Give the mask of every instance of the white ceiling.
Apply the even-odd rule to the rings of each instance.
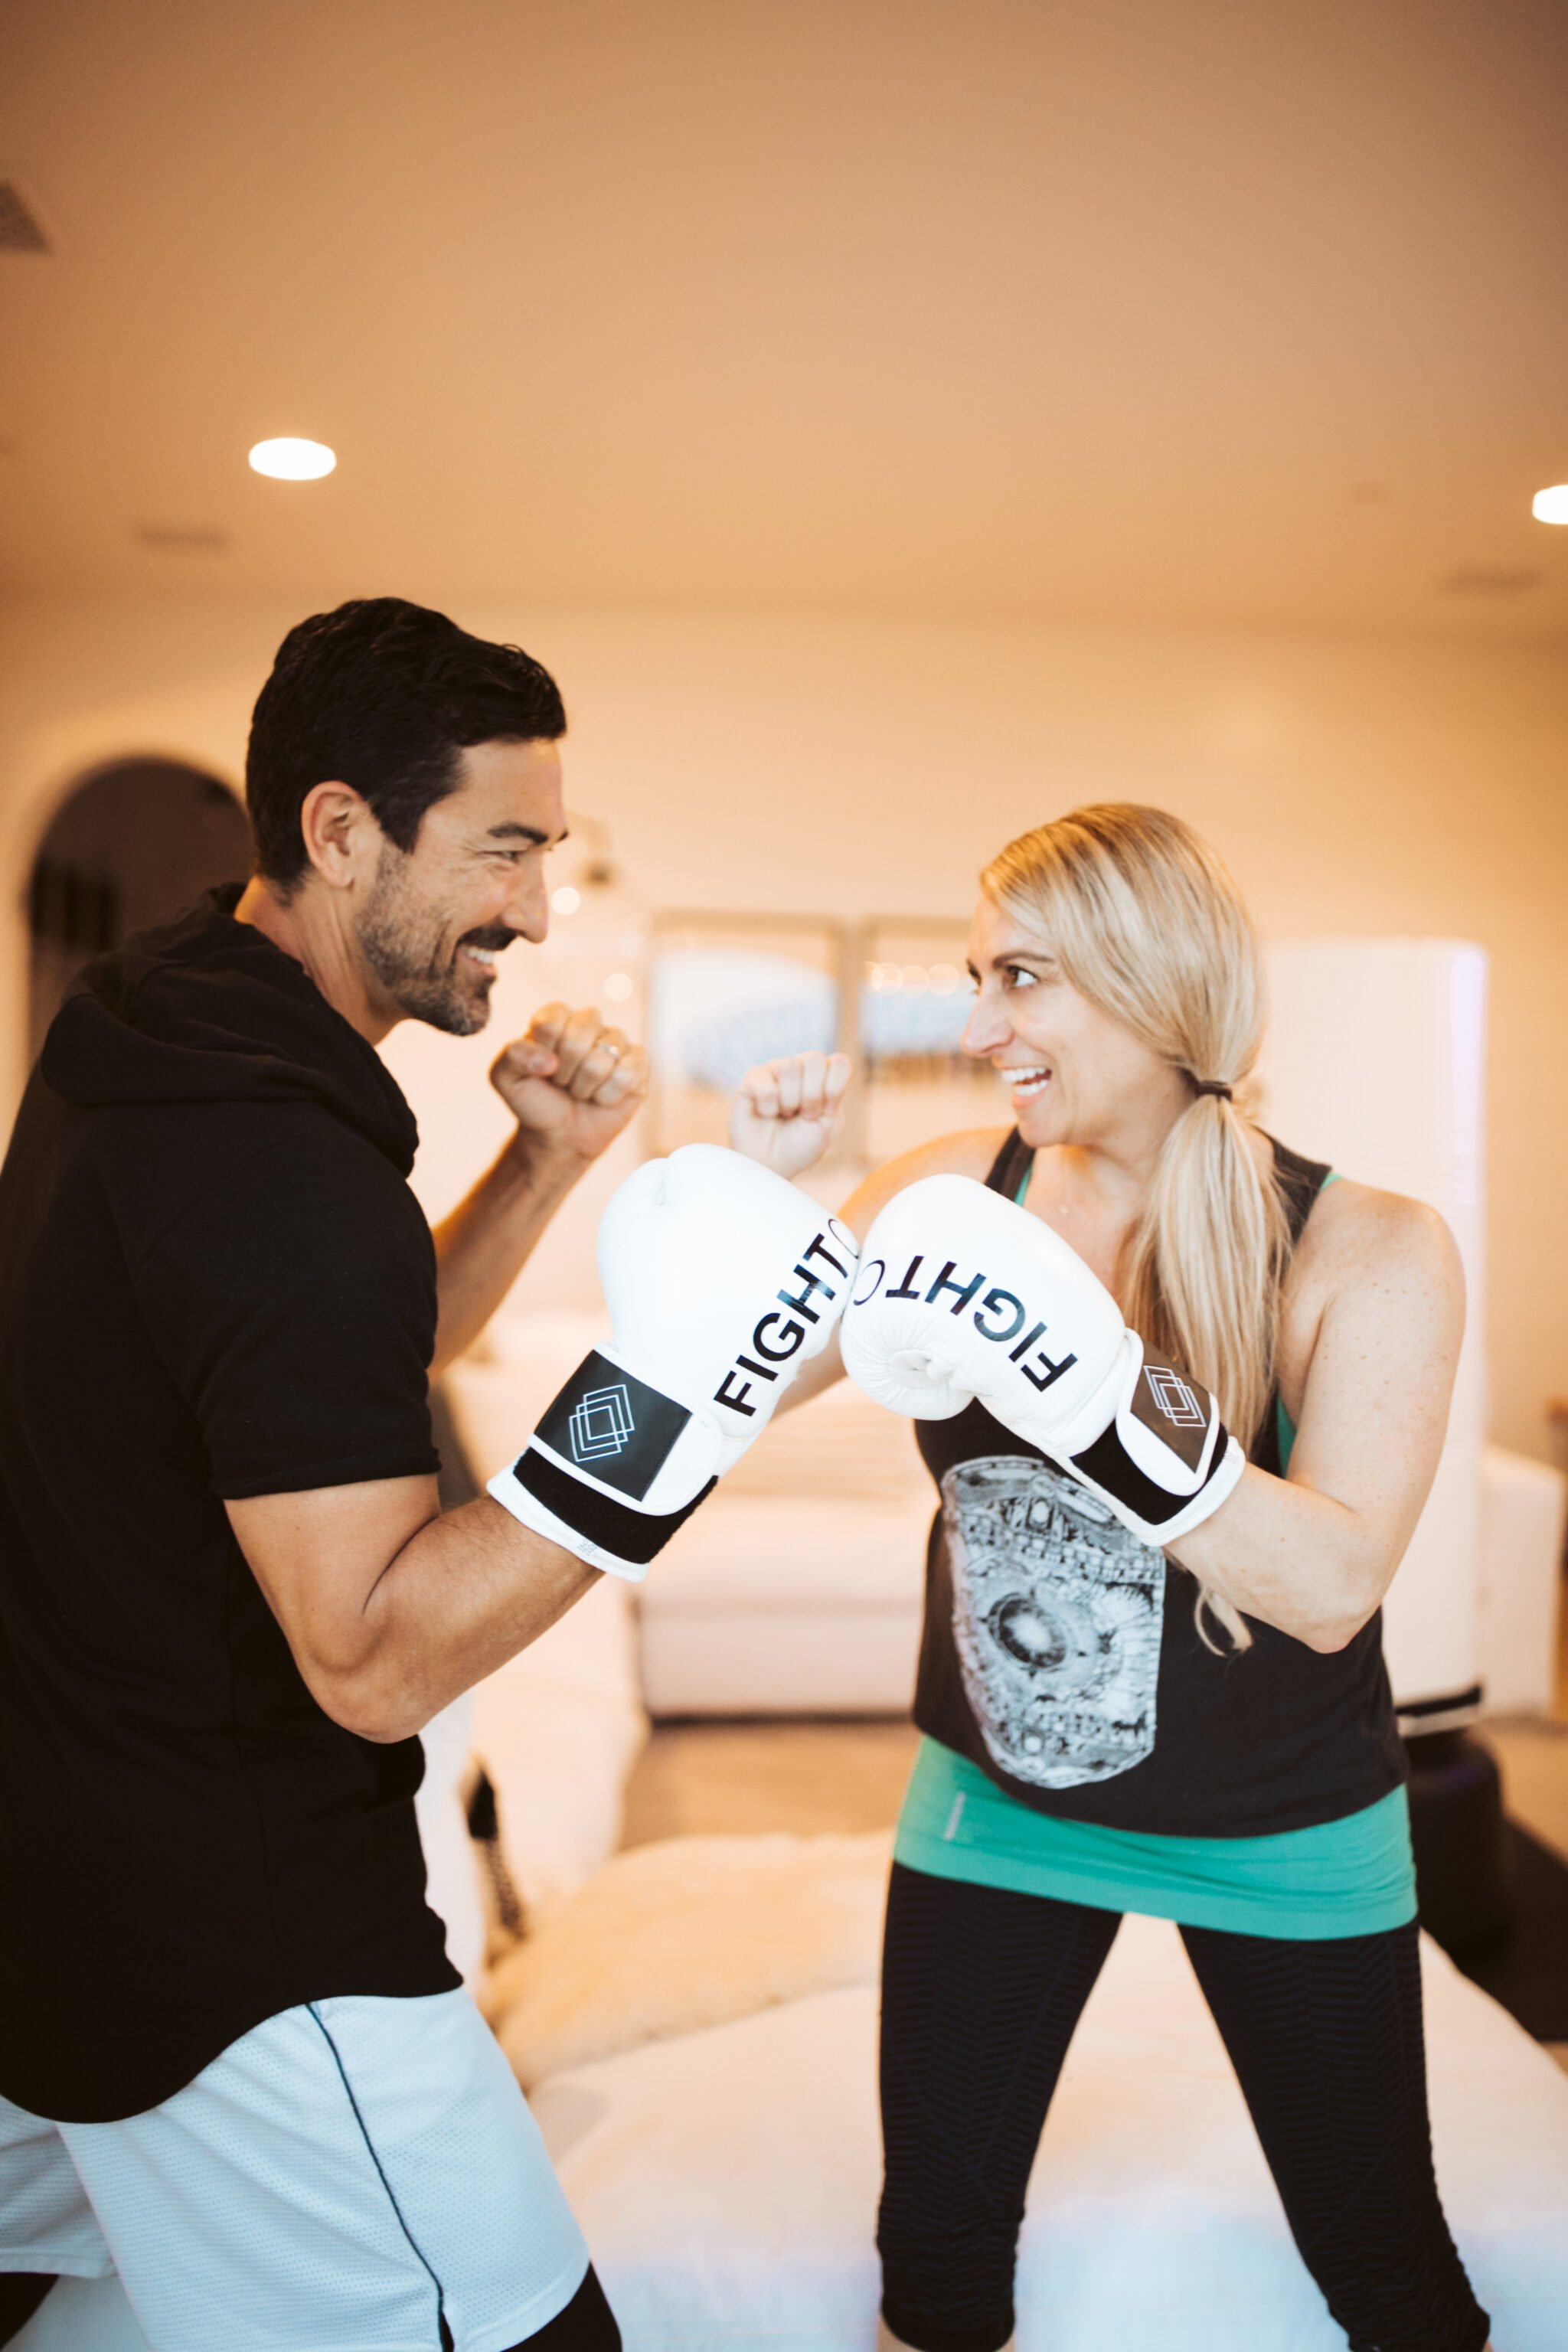
[[[52,258],[0,256],[2,585],[331,598],[392,590],[436,598],[971,612],[1095,619],[1568,635],[1568,533],[1531,520],[1531,492],[1568,474],[1568,12],[1558,0],[7,0],[0,68],[0,164],[27,184],[59,249]],[[290,432],[331,441],[341,469],[321,485],[269,484],[245,469],[252,441]],[[140,526],[218,528],[226,552],[151,551]],[[1475,569],[1542,575],[1511,593],[1441,586]]]

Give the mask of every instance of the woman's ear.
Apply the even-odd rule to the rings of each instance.
[[[304,848],[311,865],[330,888],[345,891],[369,880],[378,865],[383,834],[367,803],[353,787],[339,781],[328,781],[312,787],[300,806],[300,826]]]

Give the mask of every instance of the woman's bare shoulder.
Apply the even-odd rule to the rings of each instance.
[[[1383,1286],[1401,1286],[1415,1281],[1463,1292],[1463,1273],[1457,1245],[1447,1223],[1435,1208],[1413,1198],[1344,1178],[1326,1186],[1314,1202],[1292,1264],[1290,1288],[1313,1295],[1321,1304],[1349,1289]]]
[[[1314,1202],[1289,1270],[1282,1297],[1278,1362],[1280,1390],[1287,1410],[1300,1424],[1307,1399],[1308,1378],[1321,1360],[1324,1340],[1333,1334],[1341,1379],[1345,1353],[1363,1363],[1414,1341],[1425,1361],[1450,1364],[1465,1323],[1465,1282],[1458,1248],[1442,1215],[1425,1202],[1349,1180],[1342,1180],[1324,1189]]]
[[[1414,1398],[1426,1382],[1446,1400],[1465,1328],[1465,1268],[1447,1224],[1426,1202],[1344,1179],[1319,1194],[1290,1266],[1279,1320],[1279,1388],[1291,1419],[1304,1431],[1320,1372],[1329,1397],[1368,1397],[1378,1381],[1395,1375]]]

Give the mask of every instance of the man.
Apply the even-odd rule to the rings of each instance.
[[[546,856],[563,837],[560,694],[538,663],[396,598],[353,602],[292,630],[256,707],[247,769],[256,872],[91,968],[50,1029],[0,1181],[0,2342],[22,2325],[53,2273],[121,2275],[153,2352],[607,2351],[620,2338],[521,2096],[447,1960],[414,1826],[422,1723],[552,1623],[595,1579],[595,1570],[489,1499],[438,1517],[426,1381],[483,1327],[573,1183],[631,1118],[647,1093],[646,1056],[594,1012],[550,1005],[491,1069],[518,1131],[488,1175],[432,1238],[407,1187],[416,1127],[374,1045],[405,1016],[464,1035],[484,1026],[498,954],[547,931]]]

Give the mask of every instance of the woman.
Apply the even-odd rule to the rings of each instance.
[[[1249,1458],[1227,1498],[1164,1552],[978,1404],[916,1427],[939,1493],[914,1717],[923,1738],[895,1842],[882,1978],[883,2344],[923,2352],[999,2352],[1013,2337],[1013,2268],[1027,2175],[1068,2042],[1125,1910],[1174,1919],[1234,2063],[1300,2250],[1355,2352],[1480,2352],[1489,2333],[1443,2219],[1430,2155],[1405,1766],[1381,1654],[1378,1611],[1437,1466],[1463,1320],[1462,1276],[1450,1234],[1433,1211],[1344,1180],[1269,1139],[1237,1102],[1258,1056],[1263,1019],[1256,946],[1233,882],[1189,827],[1163,812],[1120,803],[1079,810],[1013,842],[984,873],[970,967],[977,992],[963,1044],[1008,1086],[1015,1126],[947,1136],[873,1174],[841,1213],[862,1238],[893,1197],[932,1174],[972,1178],[1071,1244],[1152,1353],[1208,1385]],[[731,1118],[737,1148],[793,1176],[826,1149],[849,1068],[841,1056],[802,1055],[748,1073]],[[792,1406],[842,1372],[837,1344],[801,1376]]]

